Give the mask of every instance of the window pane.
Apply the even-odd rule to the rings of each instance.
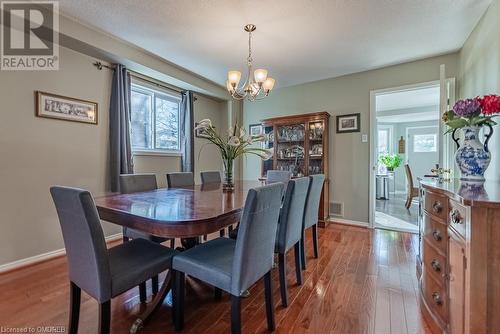
[[[140,91],[132,90],[131,95],[131,142],[133,148],[138,149],[152,149],[152,136],[151,132],[152,126],[152,112],[151,107],[152,97],[151,95]]]
[[[378,133],[378,153],[381,154],[385,153],[389,153],[389,131],[386,129],[382,130],[379,130]]]
[[[168,150],[179,150],[179,145],[178,139],[179,133],[179,125],[178,121],[179,109],[179,102],[157,96],[156,99],[156,141],[155,145],[157,149]]]
[[[419,153],[432,152],[436,152],[437,150],[437,138],[436,134],[422,134],[418,135],[414,135],[414,142],[413,151]]]

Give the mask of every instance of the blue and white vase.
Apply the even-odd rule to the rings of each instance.
[[[462,128],[464,139],[463,145],[457,150],[455,157],[456,162],[461,172],[461,180],[480,182],[485,181],[484,174],[490,163],[491,158],[491,154],[488,148],[488,141],[491,136],[491,132],[486,136],[486,140],[484,144],[481,143],[478,138],[480,127],[476,126],[471,126]]]

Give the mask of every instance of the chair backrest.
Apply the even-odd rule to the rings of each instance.
[[[297,243],[302,238],[303,218],[305,205],[310,181],[308,177],[304,177],[296,179],[290,180],[287,187],[282,207],[281,209],[276,243],[278,252],[283,253]]]
[[[238,296],[272,269],[277,228],[281,203],[281,195],[283,187],[283,183],[277,183],[249,190],[239,228],[232,268],[232,272],[231,293]]]
[[[131,193],[148,191],[157,189],[157,183],[155,174],[120,174],[120,193],[127,194]]]
[[[273,170],[268,170],[267,173],[266,183],[269,184],[277,182],[282,182],[286,185],[291,178],[293,174],[289,171]]]
[[[304,229],[314,225],[318,222],[318,214],[322,190],[325,179],[325,176],[322,174],[315,175],[309,176],[310,182],[308,190],[307,197],[305,205],[304,218]]]
[[[173,173],[167,173],[167,184],[169,188],[176,188],[194,186],[194,176],[192,172],[177,172]]]
[[[202,171],[201,173],[200,171],[201,180],[203,184],[210,183],[221,183],[221,176],[219,171]]]
[[[408,189],[407,190],[410,194],[414,187],[413,182],[413,178],[411,170],[409,165],[407,164],[404,165],[405,168],[407,184]]]
[[[63,236],[69,269],[69,279],[100,302],[106,301],[111,298],[111,278],[107,248],[98,213],[90,193],[82,189],[54,186],[50,190],[58,214]]]

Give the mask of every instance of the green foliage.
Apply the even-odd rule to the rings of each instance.
[[[392,154],[384,154],[379,157],[379,161],[384,165],[390,170],[393,170],[397,168],[401,165],[402,161],[402,159],[399,155],[395,154],[391,155]]]

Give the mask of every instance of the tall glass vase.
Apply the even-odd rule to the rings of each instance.
[[[233,191],[234,189],[234,160],[230,159],[224,159],[223,162],[224,168],[223,173],[224,177],[223,182],[223,190],[228,191]]]

